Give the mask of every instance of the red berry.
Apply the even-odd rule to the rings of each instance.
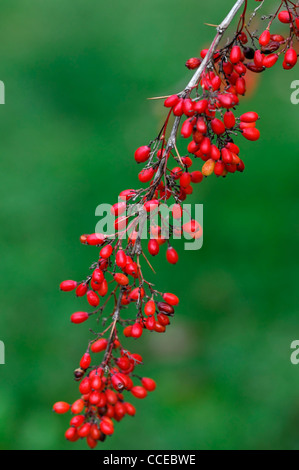
[[[149,157],[150,153],[151,150],[149,146],[141,146],[143,147],[139,147],[135,152],[135,159],[137,163],[141,163],[147,161]]]
[[[129,280],[127,276],[121,273],[116,273],[114,276],[114,280],[119,284],[123,286],[125,286],[129,284]]]
[[[179,99],[180,98],[176,95],[173,95],[169,97],[164,101],[164,106],[167,107],[173,107],[178,103]]]
[[[146,397],[147,395],[147,391],[144,387],[140,386],[135,386],[131,389],[131,393],[137,398],[142,399]]]
[[[286,11],[282,11],[278,14],[278,18],[280,22],[285,23],[290,23],[292,20],[293,16],[291,12],[284,10]]]
[[[83,323],[84,322],[89,318],[89,314],[86,312],[77,312],[71,315],[71,322],[77,324]]]
[[[254,128],[246,128],[248,129],[244,129],[242,132],[243,135],[247,140],[254,141],[258,140],[260,137],[260,133],[258,129]]]
[[[176,306],[179,302],[179,298],[175,295],[171,293],[164,293],[163,296],[163,300],[164,298],[165,302],[173,306]]]
[[[171,264],[175,264],[177,263],[179,258],[178,255],[178,254],[174,248],[170,247],[167,250],[166,255],[167,261]]]
[[[99,305],[100,300],[97,294],[94,292],[90,290],[87,294],[87,300],[88,302],[91,306],[96,307]]]
[[[91,345],[91,350],[93,353],[97,353],[105,350],[108,344],[108,343],[107,339],[101,338],[97,340]]]
[[[64,402],[60,401],[62,402],[56,402],[53,407],[53,409],[55,412],[59,414],[63,414],[69,411],[70,407],[70,405],[68,403]]]
[[[74,290],[77,286],[77,282],[72,280],[65,280],[67,281],[63,281],[60,285],[60,289],[65,292]]]
[[[198,68],[201,63],[201,59],[197,58],[189,58],[185,64],[186,67],[191,70],[194,69]]]
[[[90,365],[91,361],[91,357],[89,353],[85,353],[81,359],[80,362],[80,367],[84,370],[88,369],[88,368]]]
[[[79,284],[76,290],[76,295],[79,297],[84,296],[86,293],[88,289],[88,285],[84,283],[80,283],[82,284]]]
[[[150,239],[148,243],[148,250],[149,252],[152,256],[156,256],[159,252],[160,248],[158,243],[157,240],[153,239]]]
[[[260,36],[259,41],[260,45],[263,46],[267,46],[269,43],[271,38],[271,34],[270,34],[269,30],[265,30]]]
[[[143,387],[148,391],[154,391],[156,388],[156,383],[153,379],[149,378],[142,378],[141,382]]]

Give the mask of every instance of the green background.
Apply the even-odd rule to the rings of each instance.
[[[88,325],[71,326],[68,315],[86,305],[71,294],[60,293],[58,286],[63,279],[82,279],[99,250],[80,246],[78,235],[95,230],[95,207],[101,202],[114,203],[120,190],[139,185],[132,152],[156,135],[165,113],[161,102],[149,102],[145,98],[180,91],[192,75],[183,64],[210,42],[215,32],[203,22],[219,23],[232,2],[188,0],[100,1],[82,0],[14,1],[1,4],[0,29],[0,78],[6,85],[6,105],[0,106],[1,194],[1,292],[0,339],[6,344],[6,365],[0,366],[0,448],[5,449],[53,449],[86,448],[85,442],[69,443],[63,438],[69,417],[52,414],[52,404],[59,400],[72,401],[78,396],[72,373],[89,339]],[[154,281],[161,290],[178,293],[181,301],[174,320],[166,335],[146,335],[138,342],[128,341],[129,347],[144,355],[143,375],[155,378],[159,387],[144,401],[138,401],[136,418],[126,417],[116,428],[115,435],[97,448],[115,449],[299,449],[299,367],[290,363],[290,343],[299,337],[298,299],[298,170],[298,107],[290,103],[290,83],[299,77],[298,69],[284,73],[280,64],[259,77],[260,82],[251,97],[242,100],[240,111],[256,110],[260,115],[261,140],[254,144],[239,138],[247,171],[219,179],[211,177],[196,187],[190,201],[204,204],[204,246],[199,252],[183,251],[183,243],[175,242],[181,257],[177,266],[166,265],[163,253],[153,261],[158,273]]]

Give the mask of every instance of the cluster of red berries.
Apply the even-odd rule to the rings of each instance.
[[[142,246],[142,232],[146,222],[150,221],[149,228],[146,224],[148,253],[153,256],[158,255],[161,245],[167,244],[166,259],[171,264],[178,263],[178,252],[169,244],[169,235],[187,235],[192,239],[202,238],[202,226],[188,214],[187,222],[183,217],[186,213],[183,203],[193,191],[193,184],[201,183],[204,178],[213,174],[224,177],[229,173],[243,172],[245,166],[239,155],[241,151],[235,141],[236,136],[241,135],[248,140],[255,141],[261,136],[256,126],[259,116],[252,110],[238,117],[235,111],[241,97],[246,93],[247,77],[250,72],[259,73],[273,66],[280,55],[284,55],[283,67],[290,70],[297,62],[297,55],[292,43],[298,38],[298,7],[286,0],[287,11],[280,9],[273,15],[266,30],[258,37],[245,26],[245,11],[241,18],[234,38],[221,49],[202,50],[199,58],[189,59],[186,64],[189,69],[202,69],[195,87],[165,98],[164,105],[169,111],[161,130],[155,140],[138,148],[135,152],[136,163],[146,163],[138,176],[140,183],[147,183],[145,188],[124,190],[119,195],[118,202],[111,207],[115,232],[112,236],[96,233],[81,235],[81,244],[100,248],[99,258],[91,265],[89,274],[81,283],[71,280],[63,281],[60,286],[62,291],[75,291],[77,297],[85,297],[92,311],[77,311],[71,315],[71,322],[75,324],[83,323],[93,316],[102,323],[105,330],[95,334],[80,361],[79,368],[74,371],[75,380],[79,382],[80,398],[71,405],[65,402],[57,402],[53,408],[58,414],[70,411],[74,414],[65,435],[70,442],[84,437],[91,448],[114,432],[114,421],[119,421],[126,415],[135,415],[135,407],[124,398],[127,391],[134,397],[141,399],[157,387],[153,379],[136,376],[135,367],[143,362],[139,354],[129,352],[122,344],[124,338],[140,338],[145,331],[164,333],[180,300],[174,294],[160,292],[144,278],[141,265],[141,255],[152,269]],[[282,23],[290,25],[287,37],[270,33],[270,28],[276,16]],[[189,139],[184,156],[180,155],[176,144],[181,118],[185,118],[180,131],[182,139]],[[174,203],[166,219],[160,214],[160,222],[153,221],[153,215],[158,214],[162,206],[169,206],[169,200]],[[190,170],[196,159],[204,161],[200,170]],[[131,318],[124,314],[131,305],[136,314]],[[165,138],[172,118],[174,122],[169,139]],[[162,230],[168,224],[168,237]],[[101,353],[101,360],[93,356]]]

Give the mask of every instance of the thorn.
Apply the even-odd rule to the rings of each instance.
[[[219,25],[212,24],[206,23],[203,24],[211,27],[219,27]]]
[[[144,257],[152,271],[153,271],[154,274],[156,274],[155,270],[154,269],[147,258],[145,254],[142,252],[143,257]]]
[[[162,96],[156,97],[146,98],[149,100],[154,100],[165,99],[169,97],[170,96],[172,95],[165,95],[167,96]]]

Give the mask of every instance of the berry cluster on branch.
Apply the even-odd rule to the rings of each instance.
[[[191,218],[183,223],[184,201],[193,191],[193,184],[201,183],[204,178],[213,174],[224,177],[231,173],[243,172],[245,167],[237,140],[239,136],[251,141],[259,140],[260,133],[256,127],[259,117],[255,111],[249,111],[238,117],[237,108],[240,98],[246,94],[247,77],[251,74],[260,73],[273,66],[283,55],[283,68],[289,70],[296,65],[298,58],[294,43],[299,40],[299,5],[289,1],[281,1],[272,15],[260,19],[269,23],[260,35],[249,28],[264,2],[260,0],[251,17],[247,12],[248,0],[238,0],[222,23],[217,28],[217,33],[209,49],[202,50],[199,58],[190,58],[185,66],[196,71],[185,89],[179,93],[164,97],[164,105],[168,110],[165,121],[157,137],[135,151],[135,162],[146,165],[138,174],[139,182],[146,186],[138,189],[125,189],[120,193],[118,202],[113,205],[111,211],[114,218],[115,235],[96,233],[81,235],[81,244],[100,248],[99,258],[93,263],[86,278],[80,282],[69,280],[63,281],[60,286],[62,291],[74,291],[78,297],[85,297],[92,311],[77,311],[70,316],[73,324],[82,324],[94,316],[103,327],[103,331],[94,333],[74,373],[75,380],[79,382],[79,397],[73,404],[58,402],[54,404],[54,411],[60,414],[71,411],[73,415],[65,435],[72,442],[84,437],[91,448],[114,432],[114,423],[123,419],[125,415],[135,416],[135,407],[127,400],[129,395],[142,399],[157,388],[154,379],[140,376],[139,368],[144,363],[141,355],[126,348],[125,337],[140,338],[146,331],[164,334],[179,302],[176,294],[161,292],[143,276],[142,261],[152,268],[147,256],[157,256],[162,246],[166,245],[166,260],[172,264],[178,263],[178,255],[163,231],[164,224],[168,223],[169,235],[187,235],[192,239],[202,238],[202,228],[199,222]],[[241,7],[243,7],[235,32],[221,47],[220,43],[224,34]],[[151,223],[153,215],[172,203],[170,214],[166,221],[161,215],[159,224]],[[180,155],[177,143],[179,133],[187,151]],[[144,229],[149,237],[146,254],[142,236]],[[281,23],[285,28],[285,33],[272,30]],[[202,161],[201,168],[193,170],[198,161]]]

